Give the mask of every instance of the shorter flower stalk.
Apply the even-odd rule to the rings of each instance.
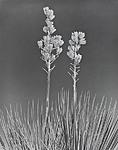
[[[74,121],[74,128],[75,126],[74,130],[75,129],[73,133],[74,139],[75,139],[74,142],[74,150],[76,150],[77,144],[76,146],[76,141],[77,125],[76,112],[75,107],[76,109],[77,96],[77,92],[76,87],[77,89],[77,81],[79,80],[78,76],[80,69],[80,64],[82,57],[79,52],[81,45],[85,45],[86,43],[85,37],[85,33],[79,32],[73,32],[71,36],[71,40],[70,38],[69,43],[70,45],[68,47],[69,52],[68,50],[67,54],[69,57],[73,62],[72,64],[71,62],[70,68],[69,68],[71,72],[72,73],[68,72],[71,77],[72,77],[73,81],[73,97],[74,103],[73,107]]]

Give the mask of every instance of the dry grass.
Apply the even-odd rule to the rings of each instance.
[[[73,150],[74,143],[76,150],[118,150],[118,115],[116,107],[117,107],[117,103],[113,103],[112,101],[108,102],[107,98],[103,98],[100,105],[95,105],[95,97],[90,105],[91,101],[90,93],[81,94],[78,101],[76,108],[74,108],[73,101],[74,100],[70,101],[69,92],[62,91],[58,97],[58,101],[53,104],[49,114],[47,120],[46,119],[42,109],[40,112],[39,101],[36,106],[33,100],[31,104],[28,102],[27,113],[24,113],[21,104],[20,106],[16,105],[15,107],[10,106],[9,110],[5,106],[6,114],[1,111],[1,120],[0,120],[5,139],[10,150]],[[0,142],[3,148],[5,148],[4,143],[2,139],[0,139]],[[75,120],[73,112],[76,111],[76,120]],[[75,129],[74,122],[76,122],[76,127]]]

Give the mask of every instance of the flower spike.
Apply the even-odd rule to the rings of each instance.
[[[56,30],[54,26],[54,24],[52,20],[55,18],[54,11],[50,9],[48,8],[50,7],[47,7],[43,8],[44,13],[46,16],[46,21],[45,19],[46,26],[43,27],[43,31],[48,35],[43,36],[43,40],[42,38],[41,40],[37,42],[39,49],[41,49],[41,53],[42,55],[41,59],[44,61],[45,61],[47,69],[43,68],[43,69],[47,74],[47,95],[46,99],[47,105],[46,112],[46,116],[48,116],[49,108],[49,104],[50,88],[50,77],[51,73],[55,67],[55,65],[53,66],[51,66],[53,62],[57,59],[62,52],[62,46],[64,43],[63,39],[62,41],[62,36],[58,35],[54,35],[54,36],[52,35]],[[46,118],[47,120],[47,117]]]

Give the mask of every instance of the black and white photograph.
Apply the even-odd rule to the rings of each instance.
[[[118,100],[118,0],[0,0],[0,150],[118,150],[118,108],[117,104]]]

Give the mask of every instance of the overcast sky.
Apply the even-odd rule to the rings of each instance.
[[[72,91],[72,81],[68,74],[70,60],[66,55],[68,43],[72,31],[82,31],[86,33],[87,44],[81,48],[81,53],[83,57],[81,64],[80,80],[78,84],[78,92],[89,90],[91,91],[92,95],[97,94],[98,99],[105,95],[114,99],[118,99],[118,4],[117,0],[58,0],[46,0],[0,0],[0,104],[14,103],[17,102],[22,103],[28,100],[35,99],[39,99],[45,102],[46,86],[46,75],[42,68],[46,65],[40,58],[40,51],[37,45],[37,41],[41,39],[44,34],[42,29],[45,24],[45,17],[43,13],[43,7],[48,6],[53,9],[56,15],[55,22],[55,26],[57,30],[54,34],[59,34],[63,36],[63,40],[65,41],[65,45],[63,47],[63,52],[60,56],[55,62],[56,67],[51,75],[51,96],[53,99],[57,98],[57,92],[63,87]]]

